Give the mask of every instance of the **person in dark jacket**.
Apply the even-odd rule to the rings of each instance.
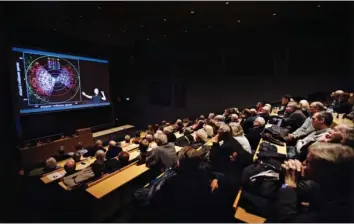
[[[213,217],[215,213],[215,205],[213,204],[212,195],[209,186],[210,180],[208,175],[205,170],[198,169],[200,161],[200,156],[198,152],[191,147],[185,147],[178,153],[178,161],[176,161],[174,168],[176,175],[167,180],[158,192],[154,196],[151,201],[151,207],[148,213],[148,220],[154,222],[206,222],[215,221]]]
[[[272,222],[319,222],[324,223],[349,222],[353,222],[353,203],[354,151],[349,147],[338,144],[325,143],[315,144],[310,147],[306,162],[306,168],[297,160],[292,160],[286,161],[283,165],[285,172],[285,183],[278,193],[278,199],[274,206],[274,211],[267,221]],[[302,195],[299,195],[297,190],[297,179],[300,175],[295,174],[305,169],[309,179],[318,184],[312,184],[312,188],[316,188],[313,190],[306,190],[313,193],[308,196],[309,207],[308,212],[301,212],[300,207]]]
[[[116,145],[118,144],[114,141],[110,141],[109,144],[108,149],[106,155],[106,157],[108,160],[113,158],[117,156],[118,156],[118,155],[122,150],[122,148]]]
[[[71,158],[71,156],[65,153],[65,151],[63,147],[61,147],[58,151],[58,155],[55,155],[53,156],[57,162],[65,160],[69,158]]]
[[[258,117],[254,120],[253,125],[253,129],[250,130],[248,134],[245,135],[245,136],[248,140],[250,144],[252,150],[256,150],[261,138],[261,134],[263,130],[265,125],[265,122],[264,118],[260,117]]]
[[[95,156],[96,152],[99,150],[101,150],[106,151],[106,150],[103,146],[103,144],[101,140],[98,140],[94,143],[96,144],[92,147],[88,148],[88,151],[85,155],[84,153],[84,157],[91,157]]]
[[[281,104],[280,108],[278,112],[278,115],[283,115],[285,113],[286,109],[287,106],[291,99],[291,96],[289,95],[284,95],[281,100]]]
[[[346,114],[350,113],[353,105],[348,102],[349,98],[349,94],[345,93],[341,93],[340,95],[339,93],[338,99],[334,105],[333,107],[333,111],[337,113],[342,114],[342,113]]]
[[[170,126],[165,127],[163,130],[163,131],[166,135],[168,139],[168,143],[169,142],[175,143],[177,138],[176,137],[174,133],[173,134],[174,129],[173,131],[173,126],[170,125]]]
[[[150,156],[151,156],[151,151],[148,151],[149,145],[150,144],[149,141],[144,139],[140,142],[139,147],[140,154],[138,158],[139,162],[139,164],[143,164],[146,163],[146,158]]]
[[[74,160],[71,159],[67,161],[64,166],[64,169],[66,173],[65,176],[68,176],[75,173],[76,171],[76,164]]]
[[[214,172],[215,171],[221,173],[225,173],[230,172],[230,165],[234,170],[236,164],[236,169],[243,169],[244,163],[249,164],[248,159],[253,156],[248,157],[247,154],[251,155],[244,150],[241,144],[236,140],[232,136],[231,129],[227,124],[222,124],[219,129],[217,138],[213,140],[213,144],[209,155]],[[237,162],[234,163],[231,159],[231,157],[237,157]]]
[[[302,125],[306,119],[306,116],[303,114],[298,105],[296,102],[289,102],[286,108],[286,113],[283,118],[283,120],[281,126],[287,128],[291,134],[292,131],[293,132],[302,126]]]
[[[123,151],[119,153],[118,156],[113,158],[109,160],[106,160],[104,164],[105,166],[104,174],[105,173],[111,173],[120,169],[128,165],[129,163],[130,154],[126,152]]]
[[[162,131],[158,131],[154,136],[155,141],[158,146],[152,152],[151,156],[147,157],[146,160],[146,166],[150,168],[155,167],[159,168],[163,170],[168,168],[172,166],[177,160],[176,150],[174,144],[167,141],[167,137]]]
[[[242,113],[242,120],[241,125],[246,135],[253,127],[253,123],[256,118],[256,114],[252,112],[252,111],[248,109],[244,109]]]

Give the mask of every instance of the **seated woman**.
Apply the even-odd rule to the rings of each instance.
[[[309,115],[309,106],[310,108],[309,103],[307,100],[300,100],[299,105],[302,112],[306,117],[309,117],[310,113]]]
[[[228,125],[231,127],[232,131],[232,136],[240,143],[244,150],[250,153],[252,153],[250,144],[248,140],[245,136],[241,125],[237,123],[232,122]]]

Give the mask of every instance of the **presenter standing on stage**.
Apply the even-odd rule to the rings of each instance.
[[[95,103],[99,103],[102,101],[100,100],[105,101],[106,99],[104,92],[105,91],[101,91],[102,96],[100,95],[99,94],[99,90],[100,89],[96,88],[94,90],[94,94],[96,95],[92,96],[88,95],[84,92],[82,92],[82,95],[89,99],[92,99],[92,102]]]

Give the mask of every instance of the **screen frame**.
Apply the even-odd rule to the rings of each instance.
[[[110,101],[106,103],[98,105],[93,104],[89,105],[81,106],[75,106],[67,108],[64,108],[49,110],[44,109],[43,111],[25,112],[26,113],[21,112],[18,96],[17,75],[16,66],[12,63],[16,60],[14,52],[23,52],[17,50],[25,50],[33,52],[39,55],[47,53],[53,56],[68,57],[72,59],[86,60],[87,61],[102,63],[106,63],[108,67],[109,73],[108,75],[110,76],[110,66],[111,66],[110,62],[107,58],[99,57],[101,58],[88,56],[84,54],[79,54],[82,56],[78,56],[78,54],[74,53],[65,52],[65,53],[54,50],[46,50],[36,47],[29,47],[16,44],[12,44],[9,48],[9,55],[10,53],[9,61],[11,81],[12,96],[13,104],[14,111],[16,115],[20,117],[25,116],[38,115],[42,114],[51,113],[65,112],[75,110],[82,110],[103,107],[110,107],[112,111],[113,107],[112,102]],[[109,82],[108,84],[109,91],[108,89],[109,98],[111,99],[111,87]],[[113,116],[112,121],[113,123]]]

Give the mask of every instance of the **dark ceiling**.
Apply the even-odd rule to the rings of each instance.
[[[262,27],[282,24],[311,21],[317,19],[329,19],[350,14],[352,7],[350,2],[231,2],[220,1],[214,2],[133,2],[23,2],[5,3],[6,15],[6,20],[11,22],[11,28],[22,26],[36,30],[42,29],[67,36],[90,41],[117,46],[132,43],[137,40],[146,41],[165,39],[187,34],[194,33],[220,32],[227,33],[231,32],[235,33],[245,29]]]

